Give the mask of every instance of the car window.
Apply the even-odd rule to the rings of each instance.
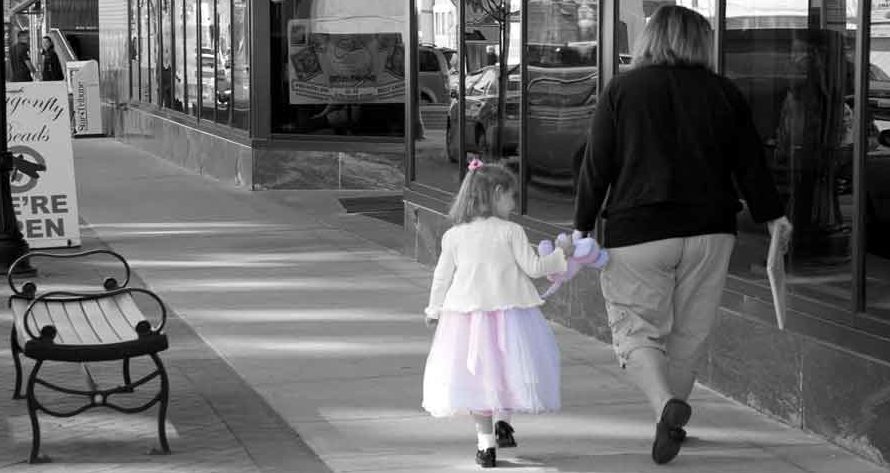
[[[873,64],[871,64],[870,69],[869,79],[873,81],[890,82],[890,77],[879,67]]]
[[[592,42],[574,42],[576,43],[556,44],[529,44],[527,48],[527,60],[529,65],[540,67],[595,67],[597,59],[597,50],[596,43]]]
[[[419,72],[440,72],[440,67],[438,59],[436,55],[433,51],[421,49],[419,52]]]
[[[479,74],[474,74],[467,77],[467,81],[466,90],[467,95],[474,96],[484,95],[487,87],[488,83],[486,79],[486,74],[482,73],[477,73]]]

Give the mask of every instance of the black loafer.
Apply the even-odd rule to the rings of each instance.
[[[691,416],[691,408],[688,403],[678,399],[670,399],[664,407],[661,418],[656,427],[656,433],[652,449],[652,458],[656,464],[664,464],[669,462],[675,458],[680,450],[681,444],[685,436],[685,432],[682,428],[688,421]]]
[[[483,468],[492,468],[496,466],[496,451],[494,447],[483,450],[477,450],[476,457],[476,463]]]
[[[687,437],[687,433],[684,428],[680,428],[679,427],[675,429],[675,435],[680,443],[685,442]]]
[[[495,430],[497,446],[499,448],[512,448],[518,446],[513,435],[514,430],[510,424],[504,421],[498,421],[495,425]]]

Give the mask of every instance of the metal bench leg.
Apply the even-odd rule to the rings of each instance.
[[[149,354],[157,367],[161,380],[161,384],[159,396],[158,429],[159,438],[161,449],[160,453],[167,454],[171,454],[166,434],[166,414],[168,406],[169,396],[169,381],[167,373],[164,366],[159,357],[156,353]]]
[[[128,386],[132,384],[130,368],[130,358],[126,356],[123,360],[123,377],[125,386],[130,387]],[[128,388],[126,392],[133,392],[133,388]]]
[[[15,377],[13,399],[24,399],[24,397],[21,393],[22,379],[22,369],[20,357],[21,349],[18,343],[17,332],[14,326],[11,331],[10,342],[11,351],[13,359],[15,371]]]
[[[48,457],[38,457],[40,446],[40,429],[37,416],[37,411],[39,406],[34,393],[34,389],[37,376],[43,362],[42,360],[37,360],[33,368],[29,377],[26,391],[28,410],[32,428],[32,447],[29,459],[29,463],[33,464],[38,463],[45,463],[50,461]]]

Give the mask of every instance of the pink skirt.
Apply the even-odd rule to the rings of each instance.
[[[459,414],[510,412],[538,413],[558,410],[560,406],[560,360],[558,347],[553,332],[537,307],[499,311],[460,313],[445,313],[441,316],[426,363],[423,382],[423,408],[436,418]]]

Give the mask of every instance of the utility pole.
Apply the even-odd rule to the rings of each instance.
[[[10,176],[14,168],[13,163],[13,157],[8,148],[7,110],[6,103],[6,45],[0,48],[0,270],[6,273],[15,260],[29,251],[28,245],[19,229],[12,203]],[[36,275],[36,270],[30,266],[29,261],[23,261],[17,268],[16,275]],[[0,0],[0,17],[6,26],[6,15],[4,1]]]

